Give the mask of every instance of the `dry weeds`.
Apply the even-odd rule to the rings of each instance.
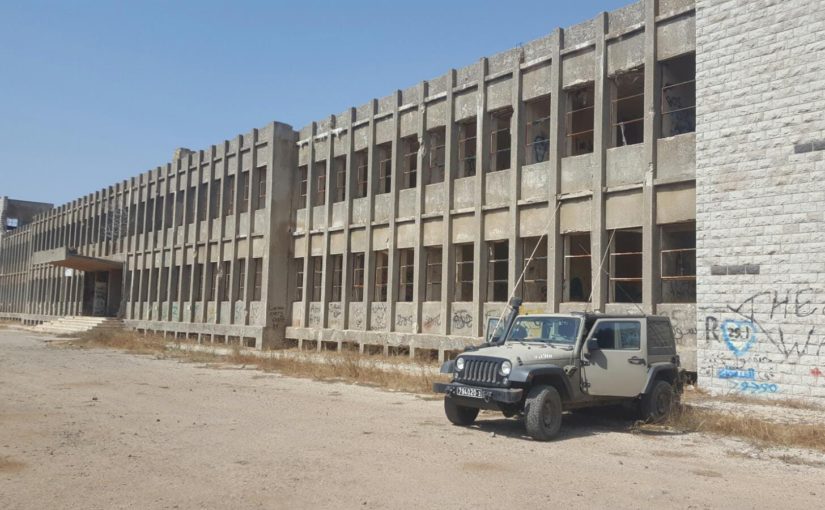
[[[821,424],[793,424],[769,422],[752,416],[722,412],[683,405],[673,411],[664,425],[680,431],[706,433],[739,438],[759,445],[770,446],[805,448],[817,450],[825,452],[825,427]]]
[[[753,396],[736,394],[726,395],[712,395],[708,392],[700,388],[695,387],[690,391],[686,391],[683,396],[684,402],[689,402],[707,400],[711,400],[742,404],[768,406],[783,407],[793,409],[821,411],[825,410],[825,406],[817,404],[813,402],[792,398],[784,398],[781,400],[771,400],[761,399]]]

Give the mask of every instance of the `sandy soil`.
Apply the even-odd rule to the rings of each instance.
[[[642,434],[628,432],[626,423],[604,418],[576,415],[566,417],[561,439],[543,444],[524,438],[521,422],[487,414],[475,427],[464,429],[447,424],[440,401],[353,385],[320,383],[238,368],[219,369],[104,350],[78,350],[49,346],[46,337],[10,330],[0,330],[0,508],[487,508],[508,505],[583,507],[640,508],[656,505],[679,508],[817,508],[825,502],[825,467],[750,456],[751,448],[739,442],[696,434]]]

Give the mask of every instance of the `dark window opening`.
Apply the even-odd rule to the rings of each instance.
[[[488,171],[493,172],[509,169],[511,160],[511,122],[513,111],[509,108],[490,113],[490,158]]]
[[[696,303],[696,226],[694,222],[662,226],[660,238],[661,247],[660,252],[661,284],[661,299],[663,303]]]
[[[441,301],[442,267],[442,247],[428,247],[426,250],[426,292],[425,301]]]
[[[383,302],[387,301],[387,297],[388,261],[388,251],[374,251],[375,261],[375,280],[373,301],[379,302]]]
[[[331,297],[330,301],[335,302],[340,302],[342,298],[343,267],[343,255],[331,255],[329,259],[329,263],[332,267]]]
[[[351,299],[352,301],[361,302],[364,298],[364,275],[365,257],[364,253],[352,253],[351,256],[352,278]]]
[[[509,247],[507,241],[495,241],[487,243],[488,254],[487,273],[487,302],[506,302],[508,299],[508,276],[509,254]]]
[[[355,161],[356,177],[355,198],[363,198],[367,196],[369,179],[368,162],[368,157],[366,149],[358,152],[354,153],[353,157]]]
[[[590,300],[592,288],[591,254],[590,239],[590,233],[583,234],[568,234],[563,236],[564,246],[564,302],[585,302]]]
[[[392,188],[392,143],[386,143],[376,147],[375,152],[378,162],[378,186],[376,194],[382,194],[391,192]]]
[[[304,258],[295,258],[293,262],[295,269],[295,296],[294,301],[303,301],[303,288],[304,266]]]
[[[326,202],[326,176],[327,172],[326,163],[325,161],[315,163],[315,179],[316,177],[315,202],[313,205],[324,205]]]
[[[253,292],[252,301],[261,301],[262,297],[263,265],[263,258],[253,258],[253,269],[254,273],[253,286]]]
[[[255,209],[263,209],[266,207],[267,179],[267,166],[262,166],[257,169],[258,180],[257,183],[257,201]]]
[[[524,273],[523,280],[521,288],[522,292],[522,298],[524,302],[546,302],[547,298],[547,237],[522,238],[522,250]]]
[[[250,171],[246,171],[241,173],[241,194],[239,206],[239,212],[245,212],[248,210],[250,194]]]
[[[594,149],[594,87],[592,83],[585,86],[566,91],[566,99],[567,109],[565,126],[566,144],[565,156],[573,156],[592,153]]]
[[[691,53],[659,63],[661,75],[661,137],[668,137],[695,131],[695,114],[696,98],[695,75],[695,54]]]
[[[414,258],[414,249],[398,249],[399,265],[399,284],[397,301],[404,302],[410,302],[413,300],[414,276],[414,269],[415,265]]]
[[[550,96],[534,100],[525,103],[525,142],[526,146],[525,157],[525,163],[526,165],[547,161],[549,157],[550,139],[550,131],[551,101]]]
[[[611,79],[613,96],[611,113],[613,128],[612,146],[617,147],[642,143],[644,136],[644,69],[639,69],[633,71],[616,75]]]
[[[427,167],[427,185],[444,181],[445,171],[445,149],[446,127],[440,127],[427,132],[429,148],[428,147]]]
[[[618,303],[642,303],[642,269],[643,265],[642,244],[642,232],[638,230],[615,230],[610,248],[610,265],[609,269],[610,289],[609,302]]]
[[[459,167],[456,177],[459,178],[472,176],[476,175],[476,134],[477,130],[476,121],[474,118],[458,124],[458,155]]]
[[[246,259],[238,259],[236,264],[237,270],[237,274],[236,278],[237,282],[236,286],[237,290],[236,297],[235,295],[236,300],[245,300],[246,298],[245,294],[246,288]]]
[[[346,157],[339,157],[334,159],[335,188],[334,189],[334,203],[341,202],[346,199]]]
[[[473,301],[474,248],[472,243],[460,244],[455,246],[456,274],[456,280],[454,300],[458,302],[468,302]]]
[[[309,270],[312,277],[311,283],[312,285],[312,292],[310,296],[310,301],[318,302],[322,300],[323,280],[323,261],[322,257],[317,256],[310,258],[310,266]]]
[[[403,155],[401,185],[401,189],[407,189],[416,187],[417,183],[418,163],[419,142],[416,136],[409,136],[402,140]]]

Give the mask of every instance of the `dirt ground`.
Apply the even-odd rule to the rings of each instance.
[[[524,438],[520,421],[485,414],[476,427],[464,429],[448,425],[440,401],[361,386],[296,379],[237,367],[220,369],[109,350],[80,350],[50,346],[45,337],[15,330],[0,330],[0,508],[489,508],[498,506],[639,508],[660,505],[675,508],[816,508],[825,505],[825,463],[803,463],[767,458],[742,442],[696,434],[630,433],[626,422],[592,416],[566,415],[561,439],[544,444]]]

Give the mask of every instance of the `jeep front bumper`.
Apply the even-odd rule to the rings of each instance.
[[[433,391],[437,393],[445,393],[446,395],[460,400],[462,404],[472,407],[487,408],[496,403],[507,404],[514,404],[519,403],[522,399],[523,393],[523,389],[513,388],[491,388],[465,385],[458,383],[433,383]],[[480,398],[476,397],[462,396],[457,394],[458,388],[472,388],[480,391]]]

